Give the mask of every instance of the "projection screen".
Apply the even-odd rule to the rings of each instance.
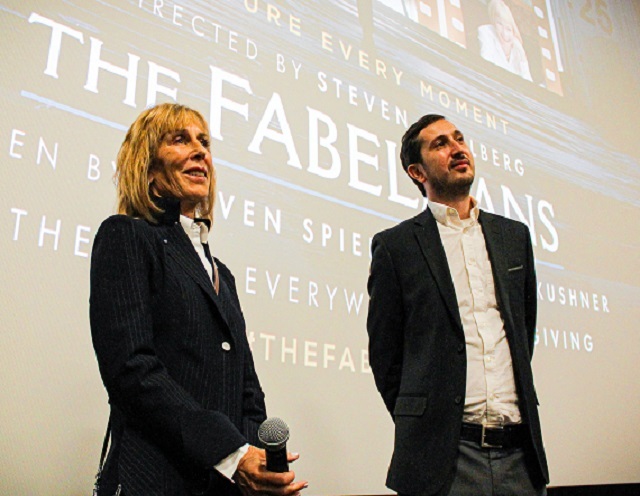
[[[234,272],[257,368],[267,397],[268,414],[286,419],[291,428],[290,450],[302,453],[294,470],[311,484],[307,494],[383,494],[394,425],[374,387],[367,356],[366,317],[370,238],[377,232],[420,212],[426,204],[399,164],[399,141],[406,128],[424,113],[443,113],[465,133],[476,159],[477,177],[471,191],[483,209],[525,222],[531,231],[537,265],[539,310],[534,368],[553,485],[638,482],[640,478],[640,382],[638,376],[640,302],[640,166],[636,139],[640,126],[639,3],[608,0],[509,0],[525,54],[516,68],[500,60],[487,42],[493,28],[485,0],[174,1],[170,0],[0,0],[1,39],[0,78],[0,163],[3,171],[0,191],[1,311],[0,490],[1,494],[86,494],[92,485],[109,409],[92,348],[88,322],[88,270],[92,241],[100,222],[115,211],[114,159],[128,126],[147,105],[175,100],[200,110],[210,122],[218,184],[212,249]]]

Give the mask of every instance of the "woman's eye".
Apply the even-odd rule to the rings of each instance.
[[[206,138],[202,138],[200,141],[203,146],[204,147],[208,149],[209,149],[210,145],[210,140]]]

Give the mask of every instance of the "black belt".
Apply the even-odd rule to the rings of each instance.
[[[502,448],[506,449],[523,446],[527,435],[527,427],[523,424],[513,424],[501,426],[487,426],[479,424],[469,423],[462,423],[460,439],[476,443],[483,448]]]

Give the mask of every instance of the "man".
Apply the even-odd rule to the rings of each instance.
[[[368,286],[370,300],[367,325],[370,341],[370,362],[378,389],[395,423],[395,447],[387,478],[387,486],[402,494],[417,495],[545,495],[548,472],[541,434],[530,360],[533,352],[536,315],[536,282],[531,241],[528,229],[524,224],[479,210],[469,191],[475,176],[474,160],[461,132],[441,115],[426,115],[411,126],[402,139],[401,159],[404,169],[429,201],[428,208],[419,215],[373,237],[371,270]]]

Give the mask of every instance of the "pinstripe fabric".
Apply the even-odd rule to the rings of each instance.
[[[190,241],[178,222],[178,203],[168,203],[158,225],[125,216],[112,216],[102,224],[96,236],[92,253],[90,311],[92,337],[101,375],[111,403],[112,443],[105,469],[102,495],[111,495],[120,483],[125,495],[187,495],[191,486],[206,475],[206,470],[247,442],[257,444],[257,428],[265,416],[264,396],[255,372],[233,276],[224,264],[217,260],[223,292],[216,296],[212,283]],[[231,494],[235,489],[220,487],[214,494]],[[228,351],[222,347],[225,342],[231,346]]]

